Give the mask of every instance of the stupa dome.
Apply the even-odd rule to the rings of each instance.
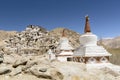
[[[80,44],[84,46],[93,46],[97,45],[97,36],[91,33],[91,32],[87,32],[89,33],[86,33],[80,36]]]
[[[65,28],[62,33],[62,36],[60,40],[59,44],[57,48],[57,50],[74,50],[74,49],[69,43],[68,37],[67,39],[65,32]]]

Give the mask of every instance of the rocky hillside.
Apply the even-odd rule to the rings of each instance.
[[[0,42],[1,44],[0,49],[3,49],[5,53],[12,54],[10,53],[14,53],[23,54],[23,53],[27,54],[31,53],[29,54],[43,54],[47,52],[49,48],[54,50],[57,46],[59,42],[60,37],[61,39],[62,33],[64,28],[57,28],[50,31],[48,31],[44,28],[40,26],[32,25],[28,25],[25,30],[21,31],[22,32],[18,32],[12,31],[13,32],[5,31],[0,31],[1,35],[0,36]],[[114,55],[112,57],[111,55],[110,61],[115,64],[120,64],[119,60],[118,59],[120,58],[116,58],[120,56],[120,37],[117,37],[113,39],[104,39],[99,41],[100,44],[102,40],[102,45],[104,45],[107,50],[111,53]],[[65,33],[66,33],[71,45],[75,48],[77,48],[78,47],[80,42],[79,41],[80,34],[68,29],[65,29]],[[3,46],[4,44],[4,48]]]
[[[1,46],[3,42],[2,41],[9,38],[14,36],[16,33],[16,31],[6,31],[0,30],[0,44]]]
[[[33,53],[37,54],[41,54],[46,52],[47,48],[49,48],[49,44],[47,43],[51,43],[51,39],[48,39],[47,34],[48,33],[46,29],[45,29],[40,26],[39,26],[30,25],[26,27],[26,29],[20,32],[15,32],[17,33],[13,36],[8,38],[9,39],[4,40],[4,49],[3,49],[5,53],[11,54],[11,53],[26,54],[35,54]]]
[[[111,63],[105,64],[103,64],[98,70],[98,66],[96,69],[94,64],[87,65],[83,63],[71,62],[60,62],[56,60],[49,60],[49,57],[51,57],[47,54],[45,54],[49,48],[54,50],[57,46],[59,42],[59,40],[62,35],[63,29],[65,28],[57,28],[53,30],[49,31],[48,31],[40,26],[30,25],[23,31],[21,32],[15,32],[15,34],[10,33],[5,35],[2,33],[0,34],[3,34],[1,38],[2,44],[2,46],[0,50],[0,80],[120,80],[120,67],[112,64]],[[80,34],[68,29],[65,29],[65,33],[66,33],[71,45],[75,48],[78,47],[80,42],[79,41]],[[109,52],[111,50],[110,48]],[[116,57],[119,58],[119,56]]]
[[[47,34],[50,36],[51,36],[55,37],[58,42],[59,40],[62,35],[63,29],[65,29],[65,32],[66,36],[69,40],[71,45],[75,48],[77,48],[79,46],[80,42],[79,43],[80,34],[75,32],[76,31],[68,30],[70,29],[61,28],[57,28],[53,30],[52,30]]]
[[[120,58],[120,37],[114,37],[116,38],[108,39],[103,39],[98,42],[105,47],[110,54],[111,52],[112,56],[110,57],[110,61],[115,64],[120,65],[120,61],[119,63],[120,59],[119,56]]]
[[[116,37],[112,39],[103,39],[101,40],[103,45],[107,48],[115,49],[119,48],[120,50],[120,36],[118,37]]]
[[[11,54],[12,53],[25,54],[23,53],[28,54],[43,54],[47,52],[49,50],[47,49],[52,49],[54,50],[57,46],[59,43],[59,39],[61,38],[63,30],[64,30],[64,28],[57,28],[51,31],[47,31],[46,29],[41,27],[41,26],[30,25],[26,27],[26,29],[20,32],[16,32],[14,36],[9,36],[8,34],[9,38],[4,40],[3,38],[4,48],[5,49],[3,49],[5,53]],[[79,46],[79,36],[81,36],[77,33],[71,30],[67,29],[66,30],[65,28],[65,32],[69,40],[71,45],[75,48]],[[5,37],[4,34],[3,36]]]

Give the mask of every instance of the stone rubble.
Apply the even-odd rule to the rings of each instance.
[[[21,55],[22,54],[26,54],[35,55],[42,54],[46,53],[49,48],[51,47],[55,47],[56,43],[55,45],[55,38],[53,37],[49,37],[48,35],[48,31],[41,27],[32,25],[30,25],[26,28],[27,29],[21,32],[17,32],[16,36],[15,34],[14,37],[10,37],[10,39],[8,40],[3,41],[5,42],[4,52],[9,53],[7,54],[16,53]]]
[[[0,67],[0,75],[10,73],[12,71],[10,69],[4,66],[5,67]]]
[[[5,62],[3,59],[3,63],[0,64],[0,76],[3,75],[7,76],[11,78],[12,77],[18,76],[26,74],[28,75],[35,76],[41,80],[47,79],[50,80],[79,80],[83,79],[84,80],[102,80],[100,79],[105,80],[119,80],[120,78],[120,74],[116,73],[117,72],[110,70],[112,69],[104,68],[100,70],[101,69],[93,69],[95,68],[87,70],[86,65],[84,63],[70,62],[60,62],[55,60],[51,62],[49,59],[48,54],[40,55],[27,55],[27,58],[25,54],[20,55],[16,54],[18,55],[14,55],[13,57],[15,61],[10,63],[6,63],[7,61]],[[6,56],[5,54],[4,56]]]

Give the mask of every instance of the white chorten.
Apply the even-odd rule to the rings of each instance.
[[[89,22],[88,16],[86,16],[86,22],[84,32],[84,34],[80,36],[80,46],[74,51],[74,55],[73,56],[75,61],[87,63],[104,63],[109,62],[109,56],[111,56],[111,54],[106,51],[103,47],[104,46],[98,46],[97,43],[97,36],[91,32]]]
[[[57,59],[62,62],[65,61],[71,61],[73,56],[73,52],[74,48],[69,44],[69,40],[67,38],[65,34],[65,29],[64,29],[62,34],[62,38],[61,38],[58,46],[56,50],[57,54],[56,55]]]
[[[49,56],[49,60],[54,60],[55,58],[56,60],[55,55],[50,48],[48,51]]]

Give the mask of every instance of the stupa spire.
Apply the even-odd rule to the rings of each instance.
[[[85,26],[84,33],[91,32],[89,21],[89,16],[88,15],[84,18],[86,18]]]
[[[66,37],[65,29],[64,30],[63,28],[62,37]]]

